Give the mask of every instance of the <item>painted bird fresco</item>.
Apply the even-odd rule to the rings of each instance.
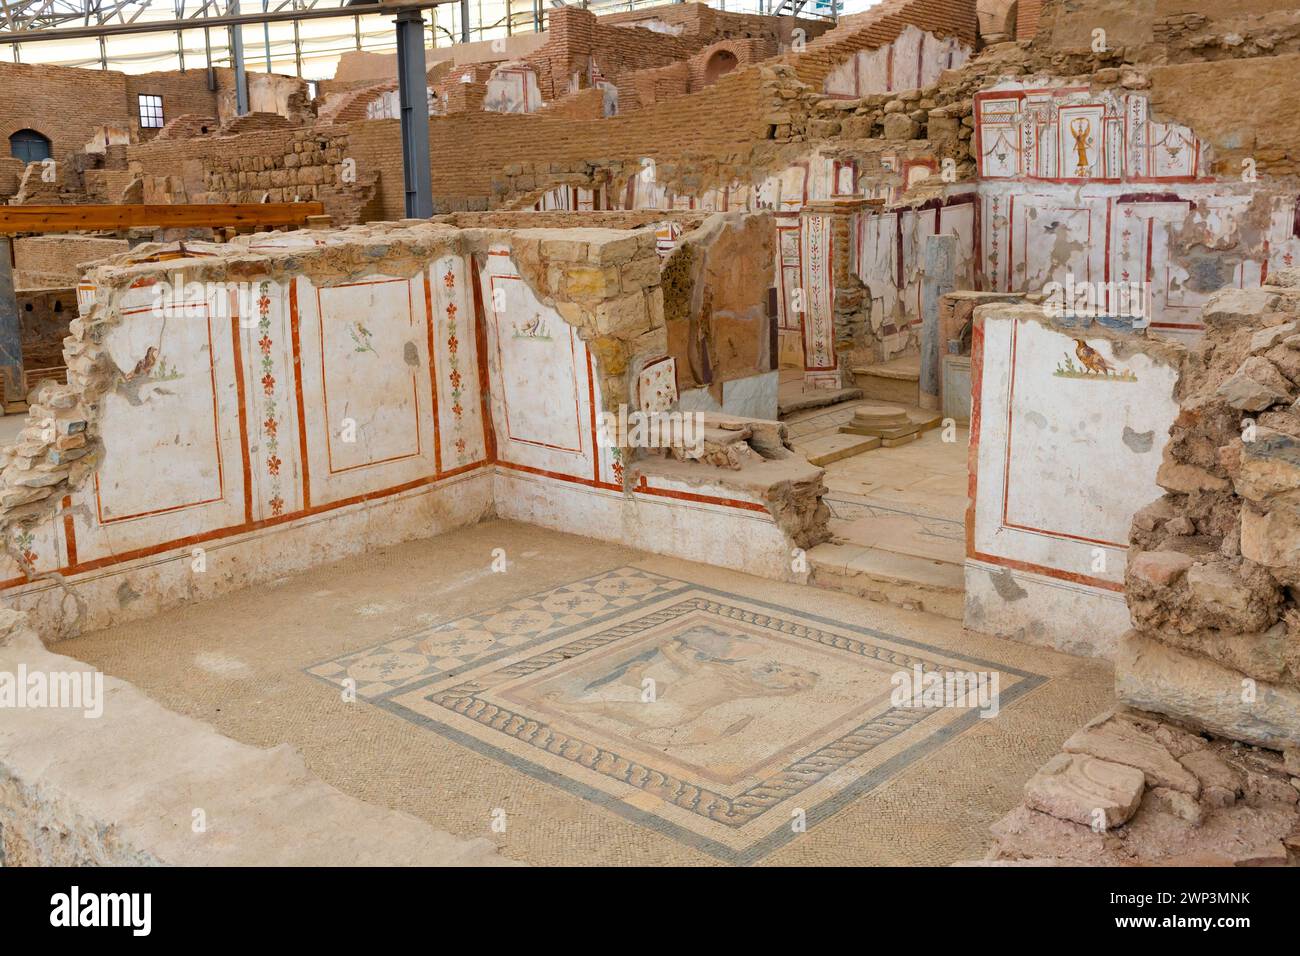
[[[1090,372],[1100,374],[1109,375],[1114,372],[1114,368],[1103,358],[1099,352],[1087,345],[1085,341],[1080,339],[1074,339],[1076,346],[1076,355],[1084,367]]]
[[[128,380],[132,380],[142,377],[147,377],[152,370],[158,358],[158,349],[152,346],[148,348],[145,356],[137,362],[134,368],[128,377]]]
[[[523,324],[515,323],[515,337],[520,338],[545,339],[549,338],[545,324],[540,314],[535,313],[533,319]]]

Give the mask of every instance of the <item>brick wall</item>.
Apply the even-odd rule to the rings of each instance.
[[[1043,4],[1043,0],[1019,0],[1017,8],[1016,23],[1016,40],[1031,40],[1037,31]]]
[[[22,161],[7,155],[0,155],[0,197],[6,197],[14,195],[18,190],[25,166]]]
[[[158,131],[139,127],[139,94],[161,95],[165,122],[187,114],[218,118],[221,96],[234,88],[234,71],[227,69],[214,70],[217,89],[209,91],[207,69],[128,75],[117,72],[32,64],[0,63],[0,155],[9,156],[8,137],[17,130],[31,128],[50,139],[54,159],[65,159],[84,148],[96,135],[100,127],[108,126],[128,133],[135,139],[152,138]],[[249,73],[250,85],[267,78],[262,74]],[[276,77],[275,82],[290,85],[301,81]]]
[[[129,247],[127,240],[67,235],[49,235],[17,238],[13,244],[14,266],[17,285],[22,288],[32,288],[53,285],[75,286],[81,265],[125,252]]]
[[[504,114],[481,111],[481,83],[448,84],[458,97],[447,114],[430,118],[432,180],[436,209],[445,210],[485,209],[555,185],[590,185],[604,177],[624,175],[643,158],[686,166],[745,169],[757,144],[766,142],[785,120],[773,119],[789,107],[773,87],[777,82],[765,62],[735,69],[698,93],[661,100],[661,90],[651,87],[656,100],[629,114],[599,119],[575,118],[562,101],[537,114]],[[191,201],[257,201],[267,192],[274,198],[326,198],[324,187],[337,187],[336,168],[341,156],[355,160],[359,183],[378,184],[375,214],[393,220],[404,216],[400,127],[396,120],[361,120],[321,128],[128,147],[132,166],[154,177],[147,201],[168,201],[167,196],[188,196]],[[889,0],[867,13],[849,17],[802,50],[776,59],[815,90],[819,89],[825,74],[851,52],[891,42],[908,23],[973,44],[977,31],[973,0]],[[553,11],[546,60],[592,47],[597,18],[576,7]],[[645,41],[644,56],[653,57],[669,47],[652,45],[663,37],[642,29],[600,26],[601,31],[620,34],[618,50],[629,52]],[[685,61],[678,61],[650,80],[678,85]],[[707,26],[699,8],[679,14],[670,7],[659,10]],[[573,110],[581,116],[587,104],[575,102]],[[759,22],[771,34],[772,17]],[[330,141],[318,150],[312,140]]]
[[[173,71],[124,76],[128,110],[132,120],[131,130],[141,132],[139,121],[138,96],[142,94],[162,96],[164,123],[178,117],[191,114],[212,117],[218,116],[217,91],[208,90],[206,69],[196,69],[183,72]],[[220,78],[233,84],[233,71],[216,71],[227,74]],[[144,135],[150,136],[155,134],[145,129]]]
[[[127,110],[126,79],[124,74],[44,65],[0,63],[0,154],[10,155],[8,139],[17,130],[32,129],[50,139],[54,158],[61,160],[80,150],[92,139],[98,126],[105,125],[131,129],[131,117]]]
[[[857,51],[879,48],[892,42],[909,23],[939,37],[956,37],[973,49],[978,39],[978,25],[975,0],[886,0],[866,12],[843,17],[837,26],[807,45],[803,53],[788,53],[780,59],[793,67],[802,81],[819,90],[829,71]]]

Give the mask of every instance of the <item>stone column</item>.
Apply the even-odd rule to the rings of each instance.
[[[939,337],[940,304],[943,296],[955,288],[955,266],[958,253],[957,238],[951,235],[935,235],[927,238],[926,243],[922,284],[922,321],[920,351],[919,405],[926,410],[939,408],[941,361]]]
[[[801,209],[801,315],[804,350],[804,385],[806,389],[840,389],[853,383],[845,363],[849,355],[865,346],[869,328],[870,292],[854,272],[856,214],[865,209],[881,205],[883,200],[855,198],[836,198],[809,202]]]

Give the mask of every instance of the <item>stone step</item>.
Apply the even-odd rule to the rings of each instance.
[[[855,387],[836,389],[802,389],[802,382],[783,383],[778,393],[778,416],[782,418],[793,413],[861,399],[863,395],[862,389]]]
[[[881,439],[880,446],[886,448],[896,447],[919,439],[924,432],[939,427],[943,420],[939,412],[910,407],[876,404],[861,407],[878,411],[870,411],[865,414],[858,414],[847,424],[840,427],[839,431],[846,435],[874,436]]]
[[[881,439],[877,437],[845,434],[833,434],[817,437],[801,443],[795,443],[795,449],[806,456],[811,464],[821,466],[872,450],[880,445]]]
[[[852,368],[854,382],[862,391],[864,398],[874,401],[915,405],[919,405],[919,389],[920,361],[919,356],[904,356],[887,362]]]
[[[702,431],[702,436],[705,442],[720,445],[725,445],[745,442],[751,434],[750,430],[744,427],[734,428],[711,427],[706,425]]]
[[[919,610],[960,621],[964,613],[964,569],[962,565],[854,545],[828,543],[816,546],[808,552],[810,585],[837,590],[900,607]]]
[[[891,429],[908,426],[910,422],[905,406],[875,403],[857,405],[854,410],[854,415],[846,427],[854,429]],[[875,434],[871,431],[859,431],[864,434]]]

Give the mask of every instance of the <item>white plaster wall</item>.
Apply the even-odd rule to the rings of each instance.
[[[769,513],[707,502],[691,501],[587,486],[522,472],[500,469],[496,473],[497,513],[502,516],[569,533],[632,545],[640,549],[783,580],[793,580],[789,544]],[[659,489],[734,499],[735,492],[722,488],[681,488],[657,482]]]
[[[1111,374],[1085,371],[1075,337],[1041,324],[1033,308],[998,310],[987,306],[978,312],[971,373],[978,381],[973,402],[971,442],[976,493],[968,516],[967,625],[980,630],[1096,656],[1109,656],[1120,633],[1128,626],[1127,615],[1114,613],[1113,604],[1123,607],[1123,579],[1131,515],[1163,493],[1154,480],[1177,408],[1173,395],[1178,372],[1171,366],[1140,352],[1121,356],[1108,338],[1075,333],[1112,368]]]
[[[476,471],[428,485],[276,525],[186,545],[161,547],[142,557],[109,563],[65,578],[52,574],[38,580],[3,590],[5,604],[29,612],[33,626],[48,641],[147,617],[186,603],[211,598],[232,590],[271,583],[285,576],[387,545],[443,534],[494,515],[492,468],[483,466]],[[57,522],[52,522],[45,532],[55,538]]]
[[[1123,594],[1099,589],[985,562],[968,560],[965,565],[965,597],[964,626],[976,631],[1081,656],[1114,659],[1120,637],[1130,626],[1129,611]]]
[[[870,50],[859,51],[831,70],[824,83],[825,93],[856,97],[877,93],[916,89],[936,83],[944,70],[960,67],[969,59],[972,50],[955,38],[941,38],[908,24],[892,43]]]

